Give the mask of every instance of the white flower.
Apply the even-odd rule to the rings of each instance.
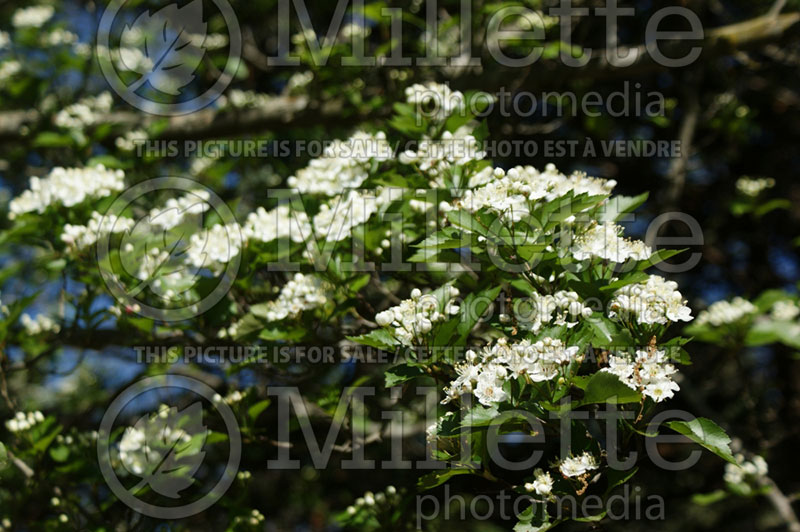
[[[406,102],[414,106],[420,115],[431,118],[437,121],[444,121],[455,112],[462,112],[464,108],[464,96],[461,92],[451,90],[448,85],[431,82],[424,84],[415,84],[405,89]]]
[[[266,311],[266,319],[271,322],[285,319],[298,317],[303,311],[315,309],[325,305],[330,297],[330,286],[315,276],[296,273],[292,279],[283,287],[277,299],[268,303]]]
[[[340,241],[350,237],[354,228],[368,221],[371,216],[376,213],[379,205],[384,200],[379,191],[371,191],[367,190],[361,191],[352,190],[345,195],[335,197],[329,203],[321,205],[319,213],[313,217],[313,228],[316,236],[330,242]],[[379,194],[376,198],[375,193]]]
[[[82,130],[86,127],[94,125],[105,119],[105,115],[110,111],[113,104],[113,99],[109,91],[105,91],[96,96],[92,96],[82,99],[77,102],[66,107],[54,116],[54,124],[59,127],[66,129]]]
[[[230,89],[226,94],[217,99],[217,103],[221,109],[229,108],[240,109],[265,107],[271,103],[276,98],[268,94],[251,91],[244,91],[237,89]]]
[[[508,395],[503,389],[503,380],[498,378],[490,372],[485,372],[480,375],[476,388],[473,392],[480,403],[486,406],[490,406],[508,399]]]
[[[621,236],[623,228],[611,222],[607,222],[592,226],[589,230],[576,237],[573,245],[572,254],[577,260],[585,260],[596,257],[618,263],[622,263],[629,259],[640,261],[648,259],[652,254],[652,249],[645,245],[642,241],[627,239]]]
[[[752,461],[747,461],[741,453],[734,456],[738,464],[727,463],[725,466],[724,479],[727,483],[736,484],[743,484],[747,486],[750,484],[756,485],[761,478],[765,477],[768,473],[768,466],[763,457],[759,456],[753,457]]]
[[[432,293],[424,294],[417,288],[412,290],[409,299],[404,300],[399,304],[377,314],[375,318],[376,322],[382,327],[388,328],[392,333],[403,345],[410,346],[421,340],[432,330],[435,323],[448,319],[450,315],[457,314],[460,310],[458,306],[452,303],[459,293],[457,289],[451,287],[448,300],[442,306],[443,311],[439,312],[440,303]]]
[[[774,187],[775,183],[775,180],[771,178],[760,178],[740,177],[736,183],[736,189],[743,194],[750,197],[755,197],[765,190]]]
[[[8,60],[0,63],[0,83],[4,83],[8,81],[12,77],[21,71],[21,65],[18,61],[14,60]]]
[[[385,161],[393,157],[393,150],[382,131],[374,135],[359,131],[343,141],[336,140],[326,147],[322,156],[312,160],[309,164],[287,180],[289,186],[301,193],[318,194],[333,196],[350,189],[359,187],[368,177],[371,161]]]
[[[69,207],[76,205],[87,199],[95,199],[109,196],[114,192],[124,190],[124,172],[120,170],[107,170],[102,164],[92,168],[71,168],[67,169],[59,167],[53,168],[46,178],[31,177],[30,188],[9,203],[9,218],[13,219],[18,215],[30,212],[36,212],[43,213],[49,206],[60,204]]]
[[[544,472],[540,469],[537,468],[534,472],[534,481],[530,483],[526,483],[524,486],[527,491],[534,492],[539,495],[547,495],[551,493],[553,486],[553,480],[549,472]]]
[[[578,319],[582,317],[589,318],[592,314],[592,309],[581,302],[577,293],[573,291],[565,291],[561,290],[552,295],[543,295],[533,292],[529,301],[529,308],[519,310],[516,317],[521,327],[537,332],[544,326],[553,325],[566,325],[571,328],[578,324]]]
[[[258,208],[255,213],[250,213],[243,228],[243,233],[246,239],[264,242],[270,242],[276,239],[289,237],[293,242],[303,242],[311,235],[312,229],[307,214],[303,211],[293,211],[286,205],[281,205],[267,212],[262,206]]]
[[[771,312],[772,318],[779,321],[790,321],[795,319],[800,313],[800,308],[794,301],[788,300],[783,300],[774,302]]]
[[[609,366],[600,370],[616,375],[627,387],[637,390],[657,402],[673,397],[675,392],[680,389],[679,385],[672,380],[678,370],[669,362],[665,351],[651,348],[646,350],[637,350],[634,358],[624,353],[609,356]]]
[[[38,314],[35,319],[31,318],[27,313],[20,315],[20,322],[28,335],[32,336],[51,332],[57,334],[60,330],[60,325],[51,318],[43,314]]]
[[[44,6],[33,6],[16,10],[12,16],[12,25],[17,28],[36,28],[40,27],[53,17],[54,9],[52,6],[42,5]]]
[[[429,184],[433,188],[440,188],[448,186],[444,176],[454,168],[463,166],[473,161],[482,160],[486,155],[477,140],[472,134],[472,129],[467,126],[463,126],[453,133],[445,131],[440,139],[433,139],[426,137],[419,141],[416,151],[406,150],[397,159],[404,164],[413,164],[430,178]]]
[[[505,172],[501,169],[484,170],[472,177],[470,183],[475,179],[475,184],[487,183],[476,190],[468,190],[459,202],[462,207],[472,212],[485,208],[495,212],[512,221],[519,221],[529,213],[528,202],[539,201],[551,201],[572,192],[576,195],[586,193],[592,196],[608,196],[616,184],[616,181],[589,177],[582,173],[577,173],[567,176],[559,172],[553,164],[548,164],[543,173],[531,166],[517,166]]]
[[[704,311],[700,312],[697,318],[696,325],[702,325],[709,324],[716,327],[737,322],[757,312],[757,308],[752,303],[741,297],[736,297],[731,301],[719,301],[712,304]]]
[[[5,422],[5,425],[8,430],[13,433],[27,431],[37,424],[44,421],[44,415],[39,411],[35,411],[31,412],[16,412],[13,418]]]
[[[91,217],[87,225],[79,225],[65,224],[60,239],[68,245],[76,249],[85,249],[93,245],[98,241],[100,237],[113,233],[119,233],[131,230],[135,226],[135,221],[126,217],[118,217],[114,215],[104,215],[96,211],[91,214]]]
[[[117,137],[115,140],[115,144],[120,150],[127,151],[134,151],[137,145],[141,144],[148,139],[148,135],[146,131],[139,129],[131,130],[125,133],[124,137]]]
[[[478,353],[470,350],[466,354],[466,362],[456,365],[457,376],[445,390],[446,398],[442,401],[443,405],[465,393],[474,393],[481,403],[489,405],[507,399],[506,393],[502,391],[503,383],[511,378],[528,380],[532,382],[541,382],[551,380],[557,377],[563,367],[574,360],[579,350],[578,346],[566,346],[560,339],[545,337],[533,343],[527,339],[511,345],[506,338],[498,339],[494,344],[485,347]]]
[[[46,46],[54,46],[71,45],[78,42],[78,38],[77,34],[61,28],[57,28],[43,36],[43,41]]]
[[[588,452],[584,452],[582,455],[575,457],[569,457],[564,459],[559,466],[560,472],[566,477],[579,477],[590,471],[598,468],[598,463],[594,456]]]
[[[218,272],[224,270],[226,264],[240,253],[242,245],[241,229],[237,223],[230,224],[218,224],[191,235],[186,259],[188,263],[196,268],[206,268]]]
[[[634,319],[641,324],[665,324],[672,322],[692,320],[691,311],[682,295],[677,289],[678,285],[673,281],[669,281],[659,276],[651,275],[646,282],[630,284],[622,287],[615,292],[609,306],[609,317],[615,319],[630,320]]]

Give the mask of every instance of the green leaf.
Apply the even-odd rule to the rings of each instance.
[[[7,466],[8,458],[8,454],[6,449],[3,443],[1,441],[0,444],[0,470],[1,470]]]
[[[637,270],[643,270],[656,265],[682,252],[686,251],[686,249],[661,249],[652,254],[647,260],[640,262],[637,266]]]
[[[460,468],[458,469],[449,469],[431,472],[423,476],[418,479],[417,486],[420,491],[428,490],[438,486],[448,481],[451,477],[468,474],[476,474],[476,470],[467,468]]]
[[[619,221],[622,215],[633,211],[641,205],[647,200],[650,193],[646,192],[633,197],[625,196],[614,196],[608,199],[606,203],[603,207],[603,211],[599,217],[599,221]]]
[[[617,376],[605,371],[601,371],[594,374],[589,380],[586,386],[584,398],[580,403],[582,405],[596,403],[620,404],[640,402],[641,398],[639,391],[632,389],[621,382]]]
[[[669,428],[687,437],[732,464],[737,464],[731,452],[729,445],[731,440],[724,430],[711,420],[704,418],[697,418],[690,421],[673,421],[666,423]]]
[[[385,375],[385,387],[390,388],[414,378],[426,374],[419,366],[411,366],[406,364],[402,364],[386,370]]]
[[[376,329],[369,333],[358,336],[348,336],[347,339],[368,346],[383,350],[392,350],[395,346],[399,345],[399,341],[392,336],[386,329]]]
[[[69,448],[64,445],[58,445],[60,446],[53,447],[48,451],[53,460],[57,462],[64,462],[68,459],[69,455]]]
[[[707,506],[720,501],[728,497],[729,494],[725,490],[719,489],[712,492],[703,494],[697,494],[693,495],[691,499],[692,503],[696,504],[700,506]]]
[[[258,402],[249,407],[247,413],[250,420],[254,422],[263,411],[268,408],[271,403],[270,399],[266,399]]]
[[[72,146],[73,140],[71,136],[67,134],[61,134],[53,132],[41,132],[34,140],[33,145],[36,147],[67,147]]]

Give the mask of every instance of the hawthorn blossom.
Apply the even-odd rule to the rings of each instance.
[[[630,388],[638,391],[658,402],[673,397],[675,392],[681,388],[672,378],[677,373],[677,369],[669,362],[665,351],[650,348],[645,350],[637,350],[633,357],[624,353],[616,355],[609,355],[609,367],[602,368],[601,371],[610,373],[618,377],[622,383]]]
[[[597,469],[599,466],[595,457],[590,452],[585,452],[578,456],[570,457],[565,458],[559,465],[559,470],[563,476],[571,478],[582,476],[590,471]]]
[[[614,296],[609,305],[609,317],[613,319],[634,320],[640,324],[665,324],[672,322],[692,320],[691,311],[682,295],[677,289],[678,285],[673,281],[669,281],[659,276],[650,275],[647,281],[626,285],[615,291]]]
[[[458,288],[450,287],[448,300],[444,303],[442,312],[439,311],[440,303],[432,293],[424,294],[418,289],[412,290],[410,298],[403,301],[399,304],[377,314],[375,320],[379,326],[389,328],[392,333],[403,345],[410,346],[422,339],[429,333],[437,322],[444,321],[451,315],[458,313],[460,309],[453,301],[459,294]]]

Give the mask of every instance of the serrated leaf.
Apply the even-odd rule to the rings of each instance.
[[[639,402],[641,399],[641,394],[636,390],[632,389],[621,382],[617,376],[605,371],[601,371],[596,373],[591,377],[586,385],[585,394],[583,399],[580,404],[602,403],[619,404]]]
[[[731,440],[724,430],[711,420],[704,418],[697,418],[690,421],[673,421],[666,423],[668,427],[685,436],[727,461],[733,464],[737,464],[731,452],[729,445]]]
[[[369,333],[358,336],[347,336],[348,339],[363,345],[365,345],[383,350],[392,350],[395,346],[399,344],[398,340],[393,337],[386,329],[376,329]]]
[[[419,366],[411,366],[406,364],[402,364],[386,370],[385,375],[385,385],[387,389],[419,376],[425,375],[425,372]]]
[[[449,469],[431,472],[419,478],[417,484],[419,491],[423,491],[431,489],[445,483],[452,477],[462,475],[474,474],[475,470],[467,468],[461,468],[457,469]]]

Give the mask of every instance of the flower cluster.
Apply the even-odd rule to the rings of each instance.
[[[533,482],[524,483],[524,489],[529,492],[534,492],[538,495],[548,495],[552,492],[553,484],[553,480],[549,472],[544,472],[542,469],[538,468],[534,470],[534,478]]]
[[[386,504],[391,505],[397,503],[399,499],[398,491],[393,485],[388,485],[383,492],[374,493],[370,491],[365,492],[363,496],[356,499],[353,505],[349,506],[346,511],[348,516],[352,516],[361,511],[373,509],[377,506]]]
[[[593,470],[598,469],[598,463],[596,458],[589,452],[585,452],[578,456],[568,457],[560,462],[559,469],[563,476],[570,478],[580,477]]]
[[[391,189],[369,191],[367,190],[361,191],[351,190],[345,194],[334,198],[328,203],[322,205],[319,212],[313,218],[313,229],[316,236],[330,242],[342,241],[351,236],[353,228],[365,223],[377,212],[379,206],[386,202]]]
[[[781,300],[774,303],[771,309],[771,315],[773,319],[780,321],[792,321],[800,315],[800,306],[798,306],[796,302],[789,300]]]
[[[696,322],[697,325],[704,325],[709,324],[716,327],[737,322],[757,312],[757,308],[749,301],[741,297],[736,297],[731,301],[722,300],[712,304],[705,310],[699,313]]]
[[[14,433],[28,430],[37,424],[44,421],[44,415],[39,411],[25,413],[23,412],[17,412],[13,418],[5,422],[5,426],[10,432]]]
[[[761,178],[741,177],[736,182],[736,189],[743,195],[751,197],[756,197],[765,190],[774,187],[776,181],[772,178]]]
[[[133,151],[139,143],[146,141],[149,137],[146,131],[139,129],[127,131],[124,136],[115,138],[115,144],[118,149],[125,151]]]
[[[163,206],[152,209],[149,214],[148,221],[151,225],[164,229],[170,229],[175,227],[182,223],[188,215],[198,215],[207,211],[210,206],[209,201],[210,195],[207,190],[198,189],[190,191],[178,198],[169,198]]]
[[[32,336],[51,332],[56,334],[60,332],[60,325],[53,319],[43,314],[38,314],[35,318],[31,318],[27,313],[20,315],[20,322],[24,329],[27,335]]]
[[[346,190],[359,187],[368,177],[370,161],[384,161],[393,157],[393,151],[383,131],[374,135],[359,131],[343,141],[338,139],[326,147],[323,156],[312,160],[309,164],[287,180],[289,186],[301,193],[319,194],[333,196]]]
[[[282,320],[288,318],[296,318],[304,311],[311,310],[324,306],[330,298],[330,287],[316,276],[296,273],[292,279],[283,286],[277,299],[268,303],[266,318],[270,322]]]
[[[569,329],[577,325],[579,317],[590,318],[593,312],[591,308],[583,304],[576,292],[562,290],[551,294],[542,295],[536,292],[532,293],[529,301],[531,306],[530,312],[523,312],[522,308],[517,308],[516,317],[518,322],[523,328],[537,332],[544,326],[551,325],[566,325]]]
[[[672,364],[668,363],[666,352],[653,347],[645,350],[637,350],[634,358],[624,353],[617,355],[610,355],[609,360],[609,366],[600,370],[615,375],[627,386],[632,389],[637,390],[657,402],[673,397],[675,392],[680,389],[679,385],[673,381],[673,375],[677,373],[677,369]]]
[[[692,321],[691,311],[681,293],[677,290],[678,286],[674,281],[669,281],[659,276],[650,275],[647,281],[624,286],[616,291],[609,307],[609,318],[630,321],[635,319],[637,323],[646,325],[657,324],[665,325],[671,322]]]
[[[78,35],[62,28],[57,28],[52,31],[43,35],[42,41],[47,46],[55,46],[72,45],[78,42]]]
[[[432,330],[435,323],[446,320],[449,316],[459,312],[459,307],[452,302],[459,296],[459,290],[450,286],[448,300],[444,303],[442,312],[440,312],[440,302],[433,293],[424,294],[417,288],[413,289],[409,299],[404,300],[398,305],[378,313],[375,318],[376,322],[379,326],[389,328],[393,334],[403,345],[411,346],[420,341]]]
[[[449,116],[455,112],[463,111],[465,103],[464,96],[461,92],[452,90],[448,85],[431,82],[424,84],[414,84],[405,89],[406,102],[415,106],[420,115],[428,117],[438,121],[446,120]]]
[[[487,184],[475,190],[468,190],[459,202],[461,206],[472,212],[485,208],[513,221],[518,221],[529,213],[527,202],[540,200],[551,201],[572,192],[577,195],[586,193],[593,196],[609,195],[616,185],[616,181],[589,177],[581,173],[577,173],[567,176],[559,172],[553,164],[548,164],[543,173],[531,166],[518,166],[505,171],[496,167],[490,173],[486,170],[472,177],[479,183],[485,180]]]
[[[54,13],[54,7],[47,5],[33,6],[16,10],[13,14],[11,19],[12,25],[16,28],[38,28],[51,19]]]
[[[433,139],[426,137],[419,141],[416,150],[407,150],[398,156],[399,163],[416,165],[419,170],[431,178],[430,186],[434,188],[441,188],[446,186],[443,176],[455,167],[461,167],[471,162],[484,159],[486,154],[472,133],[472,129],[468,126],[463,126],[453,133],[446,131],[442,134],[441,139]]]
[[[246,91],[235,89],[231,89],[217,100],[217,105],[223,109],[227,108],[240,109],[264,107],[274,100],[274,96],[268,94],[251,91]]]
[[[573,257],[578,260],[588,260],[596,257],[616,263],[623,263],[628,260],[640,261],[647,260],[652,254],[652,249],[643,242],[622,237],[623,228],[612,222],[608,221],[601,224],[595,224],[589,229],[575,238],[572,251]]]
[[[249,214],[242,230],[244,237],[248,240],[255,240],[263,242],[269,242],[281,238],[289,238],[294,242],[303,242],[310,236],[312,231],[308,216],[304,211],[292,211],[288,205],[281,205],[267,212],[262,206]]]
[[[524,379],[530,382],[541,382],[551,380],[558,376],[561,369],[575,359],[579,348],[575,346],[568,347],[560,339],[546,337],[533,343],[527,339],[515,344],[509,344],[507,338],[502,338],[477,352],[471,350],[466,353],[466,362],[457,365],[455,369],[458,376],[445,390],[446,398],[441,402],[446,403],[467,393],[472,393],[484,406],[491,406],[509,398],[503,386],[511,378]]]
[[[737,464],[728,463],[725,465],[724,480],[731,484],[745,484],[749,481],[757,481],[768,474],[768,465],[764,458],[758,455],[754,456],[752,460],[746,460],[742,454],[736,454],[735,457]]]
[[[104,215],[95,211],[86,225],[79,225],[65,224],[60,239],[65,243],[75,249],[85,249],[93,245],[103,236],[113,233],[119,233],[131,230],[135,224],[135,220],[125,217],[118,217],[112,214]]]
[[[9,218],[13,219],[19,215],[30,212],[37,212],[42,213],[51,205],[63,205],[69,207],[76,205],[89,198],[100,198],[108,196],[113,192],[124,190],[124,172],[120,170],[108,170],[102,165],[88,168],[53,168],[45,178],[32,177],[30,181],[30,188],[11,201],[9,205]]]
[[[186,259],[187,263],[196,268],[206,268],[218,272],[224,270],[226,265],[241,252],[242,240],[241,227],[235,223],[231,224],[216,224],[209,229],[205,229],[190,236]]]
[[[4,83],[21,71],[22,67],[18,61],[14,60],[8,60],[0,63],[0,83]]]
[[[236,516],[233,521],[234,524],[246,523],[251,526],[255,527],[264,522],[266,517],[257,509],[252,509],[247,517],[241,516]]]
[[[228,405],[232,405],[241,402],[245,395],[240,390],[234,390],[228,394],[224,397],[217,393],[213,394],[212,401],[215,403],[224,403]]]
[[[145,418],[134,426],[125,429],[119,443],[119,458],[126,470],[141,477],[146,471],[150,464],[150,459],[154,453],[160,453],[162,445],[170,452],[179,444],[186,444],[191,441],[191,435],[186,431],[180,428],[174,428],[168,423],[163,424],[155,423],[155,416],[165,418],[171,415],[168,408],[163,404],[157,414],[149,418]],[[149,421],[146,425],[140,426],[141,421]]]
[[[102,119],[104,114],[110,111],[113,103],[113,99],[110,93],[106,91],[96,96],[90,96],[66,107],[54,116],[54,124],[59,127],[66,129],[82,130],[86,127],[97,124]]]

